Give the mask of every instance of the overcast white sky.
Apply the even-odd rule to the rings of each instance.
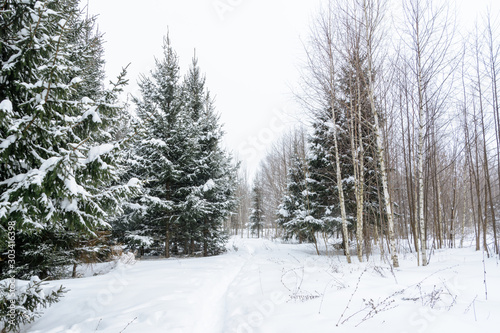
[[[251,172],[256,169],[269,143],[278,138],[282,130],[293,125],[297,117],[290,116],[299,113],[298,108],[294,102],[290,89],[298,80],[298,67],[304,55],[301,39],[307,39],[309,23],[323,0],[97,0],[89,0],[89,13],[99,15],[98,22],[101,31],[105,33],[105,48],[106,70],[110,78],[115,77],[123,67],[129,63],[129,92],[137,94],[136,82],[140,73],[148,73],[154,66],[154,57],[160,57],[163,36],[169,31],[173,46],[180,58],[181,72],[187,72],[195,48],[201,69],[206,75],[208,88],[216,99],[216,105],[226,132],[225,145],[243,160]],[[459,7],[459,15],[473,17],[479,8],[483,10],[488,3],[496,3],[494,9],[498,11],[498,1],[486,0],[457,0]]]
[[[105,47],[106,69],[110,78],[115,77],[122,67],[129,63],[130,92],[137,93],[136,81],[139,73],[148,73],[154,66],[154,56],[161,57],[162,37],[169,31],[173,46],[180,58],[181,69],[183,73],[189,68],[195,48],[201,69],[206,75],[208,88],[216,99],[216,107],[226,132],[225,141],[227,148],[244,160],[250,170],[255,170],[269,143],[278,137],[283,128],[295,122],[294,118],[285,116],[296,112],[289,86],[298,80],[297,67],[303,51],[300,36],[305,36],[310,18],[318,7],[319,0],[140,0],[89,0],[89,13],[99,15],[98,21],[100,30],[105,33]]]

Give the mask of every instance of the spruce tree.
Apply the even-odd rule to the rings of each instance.
[[[363,205],[362,209],[366,225],[373,224],[380,220],[379,195],[382,191],[377,151],[376,137],[374,129],[374,118],[370,105],[368,87],[368,75],[366,61],[366,56],[360,54],[354,59],[342,66],[339,81],[338,109],[344,114],[349,123],[345,125],[354,136],[355,143],[353,148],[357,151],[358,159],[362,158],[362,164],[360,160],[354,162],[352,153],[353,147],[343,150],[343,154],[349,154],[349,160],[344,160],[345,166],[351,169],[348,174],[353,181],[349,182],[348,198],[353,204],[348,206],[349,215],[354,216],[356,221],[356,202],[354,190],[354,168],[363,165],[363,175],[362,183],[357,186],[363,186]],[[360,173],[358,170],[358,178]],[[360,148],[360,141],[362,144]]]
[[[340,231],[342,227],[340,215],[340,207],[337,183],[333,136],[331,127],[332,123],[330,110],[325,110],[318,114],[313,124],[313,132],[309,139],[310,151],[307,159],[309,167],[311,183],[310,181],[311,190],[317,195],[313,198],[318,211],[318,216],[323,222],[325,230],[328,234],[332,235]],[[352,173],[351,165],[346,154],[349,147],[345,145],[348,141],[348,133],[345,131],[338,131],[339,140],[338,138],[339,145],[342,149],[342,174],[344,178],[345,192],[348,193],[352,190],[352,184],[347,181]],[[346,207],[348,212],[355,210],[355,202],[348,196],[346,196]],[[348,220],[349,225],[353,224],[352,214],[348,213]]]
[[[252,234],[257,233],[257,237],[260,238],[261,232],[264,226],[265,217],[264,212],[264,207],[263,201],[264,199],[263,194],[263,190],[259,182],[258,178],[257,178],[252,189],[252,206],[249,218],[250,222],[250,227],[252,231]]]
[[[236,204],[236,199],[234,194],[236,190],[237,167],[233,164],[231,157],[221,148],[221,143],[223,132],[211,98],[205,87],[205,77],[201,75],[195,56],[191,68],[185,78],[183,86],[184,97],[183,95],[184,108],[191,120],[191,130],[195,140],[195,149],[191,154],[190,165],[187,165],[184,182],[185,187],[180,190],[188,195],[181,208],[183,221],[182,225],[188,228],[190,236],[190,245],[197,241],[202,245],[203,256],[217,254],[223,251],[226,238],[226,234],[222,230],[223,223]],[[191,248],[191,253],[195,249]]]
[[[163,43],[163,57],[155,60],[156,68],[150,72],[150,76],[141,76],[139,83],[141,97],[133,99],[139,120],[138,132],[129,152],[123,177],[125,181],[136,178],[143,181],[143,193],[125,205],[125,214],[114,222],[114,233],[118,240],[128,243],[131,247],[138,246],[146,246],[147,252],[158,255],[164,253],[168,258],[170,254],[170,246],[174,231],[178,229],[176,225],[179,214],[176,210],[177,192],[182,174],[182,166],[189,157],[188,153],[192,150],[193,142],[185,126],[189,122],[181,107],[181,90],[179,84],[179,71],[178,58],[167,35]]]
[[[156,60],[156,67],[151,73],[151,77],[143,76],[140,82],[141,98],[134,99],[143,129],[136,141],[127,169],[127,177],[135,177],[144,180],[144,194],[128,204],[127,214],[120,220],[115,223],[118,237],[133,244],[146,246],[148,251],[159,254],[160,249],[167,257],[172,254],[193,254],[199,252],[206,256],[220,253],[224,248],[225,237],[222,228],[222,223],[234,205],[235,170],[230,157],[220,148],[222,133],[212,102],[205,88],[205,78],[201,75],[195,58],[192,66],[183,81],[179,83],[179,72],[178,59],[168,37],[164,40],[162,60]]]
[[[81,45],[84,24],[77,7],[78,1],[47,0],[43,1],[20,1],[10,0],[2,3],[0,42],[2,62],[0,77],[0,213],[2,257],[5,254],[8,227],[15,230],[16,235],[18,276],[27,277],[33,273],[39,274],[43,277],[52,275],[51,269],[75,259],[74,247],[81,234],[96,236],[97,232],[110,227],[107,221],[120,197],[128,188],[117,183],[114,155],[119,147],[109,132],[115,121],[118,110],[116,95],[125,81],[122,75],[112,90],[104,91],[101,82],[94,82],[95,87],[101,87],[98,94],[84,95],[84,85],[90,86],[92,79],[83,80],[85,70],[81,58],[92,59],[92,46],[88,44]],[[30,251],[34,251],[42,261],[43,265],[29,256]],[[56,256],[51,264],[47,262],[55,252]],[[8,274],[2,264],[2,275]]]
[[[311,172],[310,176],[314,181],[311,185],[318,201],[318,205],[322,211],[320,215],[330,235],[341,230],[341,223],[333,140],[332,126],[336,125],[343,187],[348,226],[351,231],[356,227],[356,212],[357,204],[355,192],[355,174],[353,169],[357,166],[353,160],[353,147],[351,143],[351,132],[354,131],[358,136],[362,136],[363,148],[363,163],[365,179],[362,185],[364,189],[364,201],[363,205],[364,215],[368,223],[375,223],[379,218],[379,204],[378,197],[379,183],[379,174],[376,155],[375,135],[372,129],[373,117],[371,113],[368,97],[366,82],[366,72],[361,58],[361,68],[356,64],[346,64],[342,67],[341,74],[337,82],[338,92],[337,99],[334,103],[337,115],[336,124],[332,124],[331,109],[326,109],[317,113],[313,122],[313,133],[309,139],[310,149],[308,160]],[[353,117],[358,117],[361,113],[361,119],[355,120],[361,122],[361,132],[358,127],[352,129]]]
[[[307,162],[296,153],[292,157],[291,166],[288,173],[288,180],[286,193],[278,209],[278,222],[284,229],[288,238],[294,236],[299,239],[300,242],[305,241],[314,243],[318,253],[316,233],[323,229],[324,221],[319,218],[322,211],[319,208],[317,194],[313,192],[311,184],[314,180],[309,177]]]

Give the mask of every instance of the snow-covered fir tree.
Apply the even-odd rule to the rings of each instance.
[[[342,66],[339,81],[338,108],[341,114],[345,114],[350,137],[350,149],[345,150],[350,154],[350,161],[344,160],[345,166],[350,166],[351,172],[342,175],[349,175],[347,186],[349,190],[346,194],[347,202],[354,202],[354,207],[346,205],[347,213],[354,216],[355,223],[358,259],[362,260],[363,247],[367,244],[363,241],[366,230],[375,223],[379,223],[380,218],[379,199],[382,192],[380,174],[378,163],[376,137],[374,127],[374,119],[370,104],[368,86],[368,72],[366,68],[366,57],[362,54],[358,54],[355,58],[348,61]]]
[[[252,206],[250,212],[249,221],[250,225],[249,226],[252,231],[252,234],[256,233],[258,238],[260,237],[262,230],[263,232],[265,218],[264,211],[264,204],[263,202],[264,198],[262,186],[259,183],[258,177],[254,180],[254,185],[252,189]]]
[[[143,180],[143,194],[125,205],[125,214],[118,219],[113,225],[113,230],[118,241],[128,243],[131,247],[138,246],[144,246],[153,254],[161,254],[163,248],[168,258],[170,246],[163,246],[171,243],[171,236],[175,229],[175,221],[177,214],[175,210],[174,197],[182,171],[181,166],[185,159],[190,158],[186,154],[188,147],[193,145],[184,125],[188,123],[186,116],[181,107],[181,91],[179,85],[179,73],[178,58],[170,44],[168,36],[164,39],[163,48],[163,57],[156,60],[156,66],[149,76],[142,76],[139,81],[141,97],[133,100],[139,120],[139,130],[129,151],[124,178],[129,179],[137,178]]]
[[[93,238],[98,231],[107,229],[110,213],[120,212],[116,208],[119,197],[128,191],[128,187],[118,184],[114,155],[120,146],[109,132],[115,122],[120,106],[116,99],[117,93],[125,83],[123,75],[112,89],[104,92],[100,78],[98,62],[95,77],[85,76],[88,71],[83,67],[93,61],[98,43],[85,37],[92,28],[92,24],[81,17],[76,0],[12,1],[3,2],[0,38],[2,63],[0,76],[0,212],[2,257],[5,252],[8,227],[15,227],[17,252],[17,276],[27,278],[33,273],[44,277],[56,274],[55,269],[76,259],[74,249],[82,235]],[[8,273],[2,264],[2,276]]]
[[[363,215],[368,223],[375,223],[379,218],[379,199],[377,191],[380,190],[379,174],[376,156],[375,136],[372,128],[373,120],[369,104],[365,79],[366,73],[360,70],[353,64],[342,66],[342,72],[337,83],[339,93],[335,102],[336,108],[336,124],[332,124],[332,116],[330,108],[318,111],[312,124],[313,132],[309,140],[310,149],[308,159],[312,190],[317,194],[315,199],[321,212],[318,216],[323,220],[326,229],[330,234],[337,233],[341,230],[341,223],[336,171],[332,126],[336,126],[344,197],[348,226],[351,231],[355,230],[357,219],[356,181],[360,178],[359,166],[363,166],[363,176],[362,183],[357,186],[363,186]],[[358,145],[362,142],[362,150]],[[363,165],[359,162],[362,157]],[[353,154],[353,147],[357,154]],[[358,174],[354,171],[358,167]],[[357,155],[358,161],[353,157]]]
[[[288,174],[288,180],[286,193],[283,198],[282,202],[278,208],[278,224],[282,226],[285,232],[285,236],[288,238],[295,236],[300,242],[305,241],[312,242],[317,246],[316,233],[322,230],[324,223],[319,217],[321,212],[318,208],[317,194],[312,191],[311,182],[315,181],[309,177],[308,167],[305,160],[296,153],[292,156],[291,165]]]
[[[205,79],[201,75],[195,59],[183,82],[179,82],[179,70],[178,59],[168,36],[164,39],[163,50],[163,58],[156,60],[156,67],[151,73],[150,77],[143,76],[139,84],[142,97],[134,99],[143,129],[137,139],[129,161],[127,173],[128,177],[136,177],[144,180],[144,194],[129,204],[127,214],[116,223],[116,234],[131,245],[143,246],[152,254],[163,254],[168,257],[172,254],[193,254],[199,251],[205,256],[220,253],[223,249],[225,240],[221,225],[235,203],[234,192],[236,184],[236,168],[232,164],[231,158],[221,149],[220,144],[223,134],[213,107],[213,103],[205,87]]]
[[[22,283],[22,285],[18,285],[13,296],[9,284],[10,280],[6,280],[0,281],[0,324],[3,332],[18,332],[23,325],[31,323],[43,315],[42,310],[59,301],[62,296],[68,291],[62,285],[57,289],[45,287],[49,283],[43,282],[36,276],[33,276],[30,280]],[[11,308],[8,306],[13,300],[17,306],[14,309],[14,318],[11,317]]]
[[[313,132],[309,139],[309,152],[307,158],[311,180],[309,185],[311,189],[317,195],[313,198],[318,212],[318,217],[322,220],[326,232],[331,235],[342,230],[342,224],[340,216],[340,208],[338,196],[337,182],[333,136],[332,127],[331,111],[327,109],[317,115],[312,125]],[[345,180],[343,183],[345,187],[344,190],[347,193],[352,192],[352,183],[348,181],[350,179],[348,175],[352,174],[352,169],[348,161],[347,149],[349,149],[348,142],[348,131],[337,131],[339,146],[339,150],[343,152],[341,156],[342,164],[342,174]],[[348,195],[345,208],[349,212],[355,209],[355,204]],[[352,214],[348,214],[348,220],[349,226],[353,224]]]
[[[184,186],[180,189],[180,193],[186,193],[186,199],[180,203],[180,224],[189,231],[189,240],[184,238],[184,242],[189,241],[191,247],[190,254],[195,250],[194,244],[198,243],[202,246],[203,256],[219,254],[223,250],[227,236],[222,229],[223,223],[236,204],[235,192],[237,185],[237,168],[230,157],[221,147],[223,132],[211,98],[205,87],[205,78],[201,74],[195,56],[189,71],[184,80],[183,87],[183,95],[184,109],[190,118],[196,146],[191,155],[190,165],[186,165],[184,177],[181,181]]]

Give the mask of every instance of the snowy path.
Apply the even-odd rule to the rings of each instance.
[[[91,332],[114,333],[157,332],[180,333],[333,332],[363,332],[367,330],[390,332],[446,332],[495,331],[500,324],[500,266],[497,258],[486,259],[483,267],[481,253],[468,249],[438,251],[434,254],[428,267],[416,267],[412,254],[401,255],[401,268],[392,273],[389,266],[373,256],[368,263],[346,264],[342,256],[316,256],[312,245],[280,244],[267,240],[234,238],[228,244],[229,252],[218,257],[140,261],[132,265],[121,265],[108,274],[85,278],[50,282],[55,285],[62,282],[70,291],[61,301],[45,311],[44,317],[22,331],[33,333],[84,333]],[[487,273],[488,300],[485,299],[484,266]]]
[[[226,262],[227,266],[221,266],[217,275],[206,288],[206,292],[202,292],[202,311],[199,317],[196,318],[195,322],[196,324],[193,332],[198,332],[215,333],[223,331],[226,308],[226,297],[229,286],[234,283],[235,278],[239,275],[246,261],[241,262]]]
[[[240,282],[248,280],[245,276],[253,265],[255,248],[243,243],[239,252],[234,251],[222,256],[202,258],[138,261],[132,265],[122,265],[113,271],[105,275],[81,279],[61,281],[70,291],[61,302],[46,310],[44,316],[29,328],[27,332],[119,332],[130,322],[127,332],[201,332],[208,333],[225,331],[225,321],[227,310],[226,299],[234,297],[234,291],[228,294],[228,290],[239,290]]]

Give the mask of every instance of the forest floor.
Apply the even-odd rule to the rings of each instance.
[[[385,257],[373,256],[361,263],[353,256],[353,264],[347,264],[344,256],[323,254],[318,257],[312,244],[288,244],[270,240],[233,237],[228,244],[228,252],[219,256],[203,258],[122,261],[106,274],[75,279],[49,282],[49,286],[64,285],[69,291],[60,302],[45,310],[45,314],[34,323],[23,328],[22,332],[40,333],[139,332],[197,333],[262,332],[276,333],[285,332],[397,332],[495,332],[500,326],[500,266],[498,257],[487,258],[472,248],[439,250],[433,252],[429,266],[417,267],[415,255],[410,253],[400,255],[400,268],[392,269]]]

